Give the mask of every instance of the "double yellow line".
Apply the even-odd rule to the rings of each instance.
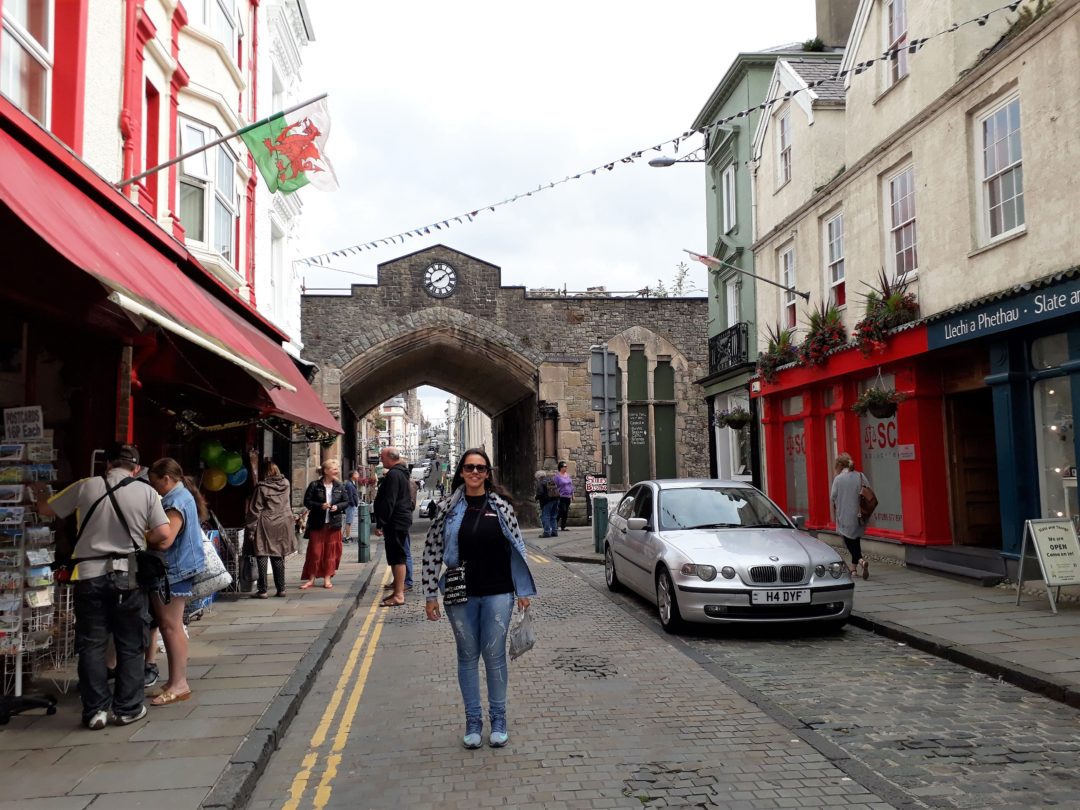
[[[331,783],[336,776],[342,758],[341,754],[347,742],[372,664],[387,610],[379,608],[380,587],[377,591],[330,700],[310,741],[300,769],[293,780],[284,810],[297,810],[313,778],[318,778],[312,802],[314,809],[321,810],[328,804],[332,790]],[[321,777],[316,773],[321,750],[325,756],[325,763]],[[325,750],[328,737],[337,717],[337,726],[329,749]],[[390,569],[386,568],[380,585],[386,584],[390,577]],[[341,718],[337,716],[347,691],[348,695]],[[352,677],[359,661],[360,666],[354,681]]]

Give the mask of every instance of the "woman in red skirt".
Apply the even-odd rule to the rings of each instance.
[[[322,463],[322,477],[309,484],[304,497],[304,505],[309,511],[307,526],[309,537],[302,577],[304,582],[299,588],[307,589],[313,586],[316,578],[323,577],[325,589],[332,589],[332,578],[336,572],[342,556],[342,543],[341,526],[348,499],[344,486],[340,480],[340,466],[336,460],[329,460]]]

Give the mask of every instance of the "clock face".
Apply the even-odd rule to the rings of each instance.
[[[450,265],[443,262],[434,262],[426,269],[424,275],[424,289],[430,295],[437,298],[446,298],[454,292],[457,284],[457,271]]]

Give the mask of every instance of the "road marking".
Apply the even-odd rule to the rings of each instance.
[[[531,560],[539,564],[543,564],[550,563],[549,559],[541,555],[534,552],[529,552],[528,555]]]
[[[374,626],[362,665],[343,715],[340,721],[330,754],[327,758],[327,768],[315,792],[314,807],[318,810],[322,810],[328,804],[332,791],[332,781],[336,777],[341,758],[341,753],[347,742],[372,664],[380,635],[384,624],[383,619],[387,615],[384,611]]]
[[[382,612],[376,597],[372,603],[356,640],[350,652],[348,659],[329,702],[317,727],[311,738],[308,751],[302,761],[302,766],[295,776],[290,789],[290,799],[283,805],[284,810],[297,810],[302,799],[308,783],[318,761],[318,750],[324,743],[338,709],[344,696],[348,682],[355,667],[374,620]],[[387,584],[391,575],[388,567],[384,572],[380,585]],[[381,592],[381,587],[374,595],[378,597]]]

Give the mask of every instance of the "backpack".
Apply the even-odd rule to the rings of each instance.
[[[545,482],[547,499],[559,499],[560,495],[557,482],[555,481],[554,477],[548,477]]]
[[[418,482],[414,479],[410,478],[409,481],[410,490],[411,508],[415,510],[417,502],[417,498],[419,487]]]
[[[879,502],[877,497],[865,476],[861,476],[862,482],[859,493],[859,513],[861,521],[867,523],[877,507]]]

